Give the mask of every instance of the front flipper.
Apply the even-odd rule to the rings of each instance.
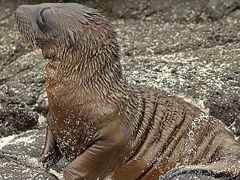
[[[50,167],[59,161],[62,157],[61,153],[58,147],[57,146],[52,134],[52,133],[49,127],[47,129],[45,144],[42,154],[38,159],[39,161],[47,171]]]
[[[50,167],[59,161],[62,157],[62,155],[58,147],[57,146],[55,139],[54,139],[52,131],[50,127],[52,122],[52,117],[49,112],[47,117],[48,125],[46,133],[45,143],[44,148],[42,152],[42,154],[38,159],[41,164],[42,162],[43,167],[47,170],[49,170]]]
[[[90,180],[103,179],[113,171],[117,166],[124,159],[125,151],[127,145],[125,137],[121,131],[119,127],[111,130],[111,132],[100,136],[88,149],[68,165],[64,170],[64,176],[66,180],[76,180],[74,179],[80,180],[85,179]]]

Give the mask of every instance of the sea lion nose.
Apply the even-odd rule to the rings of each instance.
[[[31,10],[30,6],[31,8],[31,5],[21,5],[16,9],[15,13],[23,12],[30,11]]]
[[[14,17],[17,19],[21,18],[27,15],[27,14],[31,15],[28,13],[31,13],[31,11],[28,5],[22,5],[20,6],[16,9],[14,13]]]
[[[17,18],[23,14],[24,14],[24,12],[22,6],[20,6],[15,10],[14,15],[14,17]]]
[[[40,7],[36,5],[21,5],[15,10],[14,15],[16,22],[20,22],[25,21],[31,23],[33,25],[35,25],[35,23],[39,15],[39,14],[41,7]]]
[[[35,13],[40,11],[40,7],[36,5],[21,5],[16,9],[14,14],[15,18],[21,16],[19,17],[24,16],[28,16],[28,18],[31,17],[36,17],[37,15],[37,13]]]

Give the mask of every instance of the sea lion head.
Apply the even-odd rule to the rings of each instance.
[[[18,29],[28,43],[34,48],[40,48],[45,58],[55,61],[68,61],[68,63],[73,59],[80,61],[82,59],[92,59],[100,54],[104,57],[99,59],[107,58],[111,60],[118,58],[118,54],[119,48],[116,39],[116,34],[111,25],[97,10],[75,3],[43,3],[45,4],[31,5],[20,5],[14,13]]]

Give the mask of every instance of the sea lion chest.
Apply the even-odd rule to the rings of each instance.
[[[61,151],[69,160],[73,160],[83,152],[94,140],[95,136],[97,133],[97,129],[95,125],[95,119],[93,115],[94,114],[91,102],[87,103],[81,99],[81,91],[76,83],[69,81],[65,81],[61,78],[55,78],[55,76],[51,76],[54,71],[49,68],[47,72],[47,77],[46,84],[49,106],[49,110],[52,117],[48,123],[52,131],[57,144]]]

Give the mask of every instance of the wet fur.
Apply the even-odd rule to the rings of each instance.
[[[190,172],[212,172],[209,174],[222,174],[239,177],[240,169],[240,146],[235,140],[232,134],[222,122],[210,116],[191,104],[170,94],[157,89],[129,84],[123,76],[119,56],[119,48],[114,30],[109,22],[95,10],[78,4],[43,4],[32,6],[20,6],[16,11],[15,15],[19,31],[29,43],[42,49],[43,56],[50,60],[46,68],[47,80],[46,85],[49,102],[48,128],[45,146],[41,160],[49,168],[52,164],[57,162],[62,155],[66,156],[70,163],[64,170],[65,179],[92,179],[110,177],[114,179],[157,179],[178,166],[192,167]],[[179,173],[174,172],[173,175],[184,173],[180,168]]]

